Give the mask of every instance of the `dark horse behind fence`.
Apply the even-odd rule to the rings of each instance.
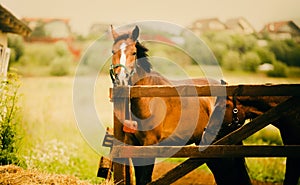
[[[219,114],[224,115],[222,126],[218,133],[217,140],[240,127],[244,123],[246,119],[253,119],[263,114],[272,108],[276,107],[279,104],[289,99],[291,97],[281,96],[257,96],[253,97],[249,96],[239,96],[237,91],[237,96],[229,97],[218,97],[215,107],[205,133],[202,138],[202,143],[215,139],[215,134],[214,136],[215,129],[220,123]],[[300,145],[300,114],[299,105],[296,109],[282,115],[275,121],[270,123],[277,127],[280,131],[282,140],[285,145]],[[284,185],[297,185],[300,177],[300,156],[297,158],[287,157],[286,164],[286,170],[284,182]],[[221,173],[226,176],[226,174],[232,174],[231,170],[221,171],[220,169],[225,166],[231,160],[215,159],[208,162],[208,165],[214,173],[217,182],[222,180],[222,176],[218,175]],[[230,163],[240,162],[241,159],[235,159]],[[294,103],[297,105],[300,103],[297,99]]]
[[[156,145],[172,145],[199,144],[205,128],[213,111],[216,97],[194,97],[190,98],[170,97],[156,98],[142,97],[140,98],[134,98],[130,99],[129,112],[129,117],[124,120],[120,120],[124,125],[123,130],[126,132],[125,139],[126,144],[139,146]],[[203,78],[177,81],[170,81],[158,73],[152,70],[152,66],[148,59],[147,54],[148,49],[138,42],[139,28],[135,27],[133,31],[123,34],[119,34],[112,28],[112,33],[114,41],[112,51],[113,55],[110,73],[114,86],[129,86],[144,85],[199,85],[220,84],[220,82]],[[235,162],[229,161],[226,167],[222,166],[221,168],[214,171],[221,172],[214,175],[218,180],[218,184],[228,184],[228,182],[246,185],[251,183],[243,159],[233,160]],[[135,170],[136,184],[141,185],[151,182],[155,158],[148,159],[134,158],[132,160]],[[228,168],[231,169],[232,174],[227,174]]]

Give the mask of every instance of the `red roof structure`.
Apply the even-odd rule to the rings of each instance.
[[[278,35],[280,37],[292,38],[293,37],[299,37],[300,35],[300,29],[299,27],[294,21],[290,20],[288,21],[282,21],[272,22],[265,25],[261,32],[266,33],[266,32],[274,35]]]

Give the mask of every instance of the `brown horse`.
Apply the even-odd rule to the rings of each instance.
[[[233,97],[218,97],[214,111],[207,127],[206,131],[203,135],[202,140],[203,143],[219,139],[240,127],[244,123],[246,119],[253,119],[263,114],[270,109],[287,100],[290,97],[278,96],[260,96],[256,97],[246,96],[235,96]],[[290,116],[284,115],[275,122],[270,123],[277,127],[280,131],[283,143],[289,145],[300,145],[300,112],[296,111],[295,115]],[[230,170],[226,171],[222,170],[222,166],[226,166],[230,160],[231,160],[230,165],[237,163],[243,163],[245,158],[233,158],[233,159],[215,159],[208,162],[208,165],[214,174],[217,182],[220,181],[224,182],[223,176],[232,175],[232,171]],[[300,158],[292,158],[288,157],[286,163],[286,169],[284,185],[295,185],[298,183],[300,175]],[[222,126],[220,130],[215,131],[214,127],[217,127],[220,123],[219,115],[224,115]],[[238,171],[245,171],[245,169],[242,165],[238,165],[239,167]],[[217,138],[215,138],[214,132],[218,132]],[[232,179],[227,179],[229,185]]]
[[[138,125],[124,125],[124,130],[128,132],[125,136],[126,144],[141,146],[154,145],[177,145],[181,146],[194,143],[199,144],[203,133],[212,112],[216,98],[212,97],[199,97],[185,98],[175,97],[153,98],[144,97],[140,98],[132,98],[130,101],[129,115],[130,123],[135,123]],[[137,41],[139,34],[139,28],[135,27],[133,31],[123,34],[118,34],[112,27],[112,33],[114,41],[112,51],[113,55],[110,73],[113,82],[115,86],[128,85],[132,86],[139,85],[174,85],[195,84],[199,85],[220,84],[220,82],[203,78],[199,79],[172,81],[167,79],[158,73],[152,70],[152,66],[148,59],[147,54],[148,49]],[[151,181],[155,158],[147,159],[136,159],[132,159],[135,168],[136,184],[143,185]],[[245,185],[249,184],[250,180],[246,170],[242,171],[236,171],[233,176],[225,176],[221,173],[216,175],[221,179],[218,184],[226,184],[229,178],[234,180],[236,176],[244,177],[240,182]],[[235,164],[228,161],[228,167],[234,169],[246,169],[244,163]],[[227,169],[222,167],[223,171]],[[136,130],[132,129],[137,126]],[[127,127],[132,127],[129,130]]]

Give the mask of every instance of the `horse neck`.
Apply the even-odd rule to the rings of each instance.
[[[245,111],[246,119],[252,119],[262,114],[272,108],[276,106],[280,103],[288,99],[290,97],[280,96],[238,96],[237,99],[239,103]]]
[[[170,81],[164,77],[159,73],[155,71],[151,70],[151,72],[146,72],[142,69],[137,69],[137,71],[132,77],[132,85],[169,85],[170,83]]]

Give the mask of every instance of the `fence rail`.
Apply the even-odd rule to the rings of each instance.
[[[210,145],[208,146],[142,146],[144,147],[136,146],[115,146],[112,150],[110,155],[114,158],[149,158],[153,157],[164,158],[170,157],[175,158],[181,158],[185,157],[196,158],[212,158],[251,157],[300,157],[300,146],[296,145],[275,146],[263,145],[247,145],[249,146],[241,145]]]
[[[231,96],[237,93],[241,96],[300,96],[300,84],[277,84],[275,85],[268,84],[264,85],[210,85],[186,85],[168,86],[164,85],[150,86],[146,86],[120,87],[110,88],[110,96],[112,99],[117,98],[128,98],[129,96],[133,98],[142,97],[177,97],[179,96],[184,97],[207,96]]]

